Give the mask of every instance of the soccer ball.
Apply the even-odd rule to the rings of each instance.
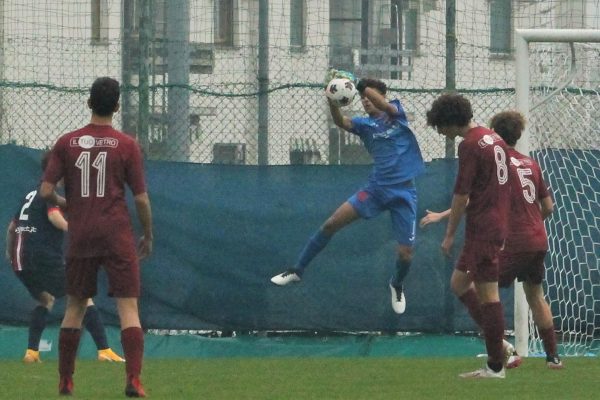
[[[327,97],[335,102],[338,106],[346,106],[351,104],[357,92],[356,88],[354,83],[348,79],[342,78],[335,78],[330,81],[326,88],[325,92]]]

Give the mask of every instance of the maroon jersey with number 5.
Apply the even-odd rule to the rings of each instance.
[[[506,144],[498,134],[484,127],[475,127],[468,131],[458,148],[459,168],[454,190],[455,195],[469,195],[469,201],[466,212],[465,240],[492,241],[503,241],[507,235],[507,220],[510,201],[509,170]]]
[[[134,139],[110,126],[90,124],[82,128],[64,135],[59,139],[52,150],[43,180],[55,184],[64,177],[69,229],[67,257],[94,257],[135,252],[135,241],[126,202],[125,185],[129,186],[134,196],[146,192],[140,148]]]
[[[509,234],[506,241],[505,251],[511,253],[544,251],[548,249],[547,236],[544,225],[539,202],[550,195],[543,178],[541,170],[537,162],[513,149],[508,149],[511,172],[511,204],[509,218]]]

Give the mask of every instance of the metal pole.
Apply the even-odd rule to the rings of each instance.
[[[138,139],[145,153],[148,154],[149,150],[149,49],[151,33],[150,4],[150,0],[139,0],[140,7],[139,40],[139,74],[138,97],[139,97],[138,106],[137,127]]]
[[[446,0],[446,74],[445,91],[450,92],[455,91],[455,75],[456,71],[455,66],[456,38],[455,23],[456,9],[455,0]],[[444,286],[445,290],[444,301],[445,317],[445,330],[453,332],[455,328],[455,310],[454,306],[455,302],[455,297],[451,289],[449,284]],[[445,155],[446,159],[455,159],[455,140],[446,138],[445,143]],[[450,282],[451,276],[453,269],[453,264],[451,258],[445,258],[446,262],[445,269],[447,282]],[[452,183],[455,179],[454,173],[450,173],[451,169],[446,169],[448,175],[445,180],[449,194],[452,189]]]
[[[167,48],[168,98],[167,120],[168,132],[167,146],[168,146],[167,158],[174,161],[189,161],[190,141],[189,127],[190,123],[189,110],[189,67],[190,63],[189,38],[190,31],[189,0],[170,1],[165,8],[167,19],[167,39],[164,44]]]
[[[121,46],[122,50],[121,65],[122,65],[121,80],[122,88],[120,102],[120,110],[122,118],[121,130],[132,135],[136,130],[134,122],[134,111],[131,104],[132,79],[134,64],[134,55],[132,50],[134,47],[134,41],[132,32],[132,28],[134,24],[135,15],[133,11],[133,0],[123,0],[123,38]],[[143,142],[140,140],[143,147]]]
[[[517,35],[523,38],[527,42],[600,42],[600,30],[596,29],[516,29]]]
[[[516,108],[522,113],[526,120],[528,120],[529,114],[529,88],[530,84],[529,69],[528,42],[517,31],[515,42],[515,52],[516,58],[515,62],[516,76],[515,90],[516,98]],[[516,147],[518,151],[524,154],[529,154],[529,130],[527,124]]]
[[[447,0],[446,3],[446,79],[445,91],[450,92],[455,91],[456,87],[456,24],[455,20],[456,14],[456,7],[455,0]],[[445,144],[445,150],[446,158],[455,158],[455,139],[446,139]]]
[[[259,0],[259,18],[258,22],[259,26],[258,66],[258,88],[259,92],[258,97],[258,165],[268,165],[269,158],[268,149],[269,134],[268,130],[269,102],[269,97],[268,93],[269,85],[269,35],[268,0]]]
[[[4,36],[4,22],[0,26],[0,80],[4,81],[4,68],[5,64],[4,53],[4,43],[5,45]],[[4,138],[3,119],[4,114],[5,116],[4,107],[3,90],[0,90],[0,137],[5,144],[9,140],[13,140],[8,132],[8,138]],[[0,21],[4,21],[4,1],[2,0],[0,3]]]

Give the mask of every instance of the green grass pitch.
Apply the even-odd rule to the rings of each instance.
[[[482,359],[466,358],[357,358],[308,357],[304,358],[233,358],[189,359],[149,359],[145,362],[142,378],[149,398],[154,399],[361,399],[369,400],[384,399],[591,399],[600,396],[600,360],[596,358],[566,358],[564,370],[548,370],[543,359],[537,358],[526,359],[520,368],[508,371],[506,379],[466,380],[458,378],[457,374],[479,368],[483,363]],[[57,360],[47,360],[41,364],[25,365],[15,360],[0,362],[1,399],[57,399]],[[74,398],[85,399],[124,399],[124,365],[86,360],[77,362]]]

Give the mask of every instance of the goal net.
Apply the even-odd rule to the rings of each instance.
[[[600,347],[600,66],[598,59],[600,52],[600,31],[580,30],[519,30],[518,35],[522,41],[517,46],[517,105],[528,117],[528,133],[523,138],[522,151],[527,151],[541,166],[555,202],[555,212],[545,221],[549,239],[549,251],[546,261],[545,293],[554,317],[554,324],[559,341],[559,352],[563,355],[583,355],[596,353]],[[530,356],[545,353],[530,312],[520,327],[515,321],[515,330],[526,330],[524,337],[528,342],[527,350]],[[517,332],[517,347],[524,347],[522,342]]]

